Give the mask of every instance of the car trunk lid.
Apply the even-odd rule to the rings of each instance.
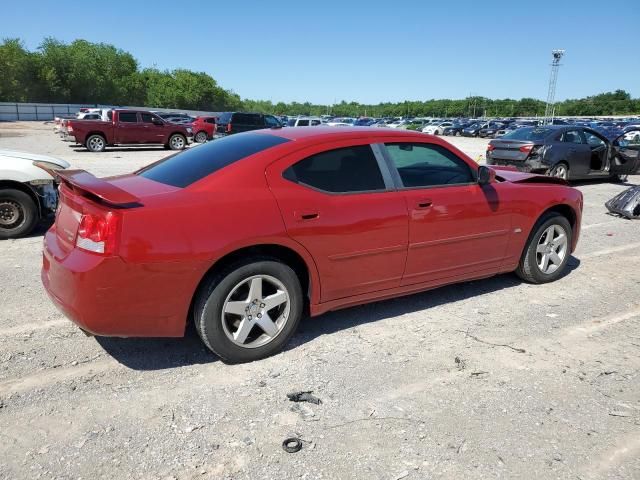
[[[529,155],[536,146],[534,142],[523,140],[509,140],[495,139],[490,142],[489,149],[493,158],[518,161],[523,161],[527,159]]]

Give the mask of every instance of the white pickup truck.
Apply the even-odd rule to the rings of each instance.
[[[69,168],[69,163],[63,160],[47,156],[15,151],[0,149],[0,239],[16,238],[27,235],[33,230],[40,220],[55,213],[58,199],[57,190],[54,178],[49,172],[55,170]]]

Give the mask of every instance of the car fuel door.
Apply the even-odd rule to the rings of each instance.
[[[617,138],[612,142],[610,170],[612,174],[623,175],[632,175],[640,173],[640,129],[638,130],[633,130],[622,135]]]

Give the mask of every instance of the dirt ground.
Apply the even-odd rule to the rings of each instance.
[[[604,202],[626,186],[597,182],[578,184],[586,199],[582,236],[567,275],[555,283],[538,286],[524,284],[509,274],[305,319],[286,351],[263,361],[228,367],[207,351],[193,334],[183,339],[115,339],[86,337],[58,312],[46,297],[39,279],[43,227],[27,239],[0,242],[0,478],[15,479],[210,479],[370,479],[501,478],[640,479],[640,223],[607,216]],[[123,174],[168,154],[162,149],[115,149],[95,155],[59,141],[48,124],[0,123],[0,147],[54,155],[97,175]],[[485,150],[486,140],[452,138],[452,142],[476,159]],[[290,403],[287,392],[311,389],[323,404]],[[289,454],[281,448],[283,439],[297,435],[304,440],[301,452]],[[640,177],[630,177],[629,184],[640,184]]]

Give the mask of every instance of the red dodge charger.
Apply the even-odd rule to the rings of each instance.
[[[578,240],[583,202],[581,193],[560,179],[517,172],[510,168],[478,166],[473,160],[440,138],[415,132],[386,129],[316,127],[269,129],[229,136],[168,157],[129,175],[99,179],[82,170],[60,172],[60,205],[54,226],[45,235],[42,280],[53,302],[84,331],[97,335],[127,337],[182,336],[191,320],[206,345],[228,363],[257,360],[280,351],[294,333],[304,311],[314,316],[330,310],[417,292],[448,284],[514,271],[528,283],[550,282],[561,276]]]

